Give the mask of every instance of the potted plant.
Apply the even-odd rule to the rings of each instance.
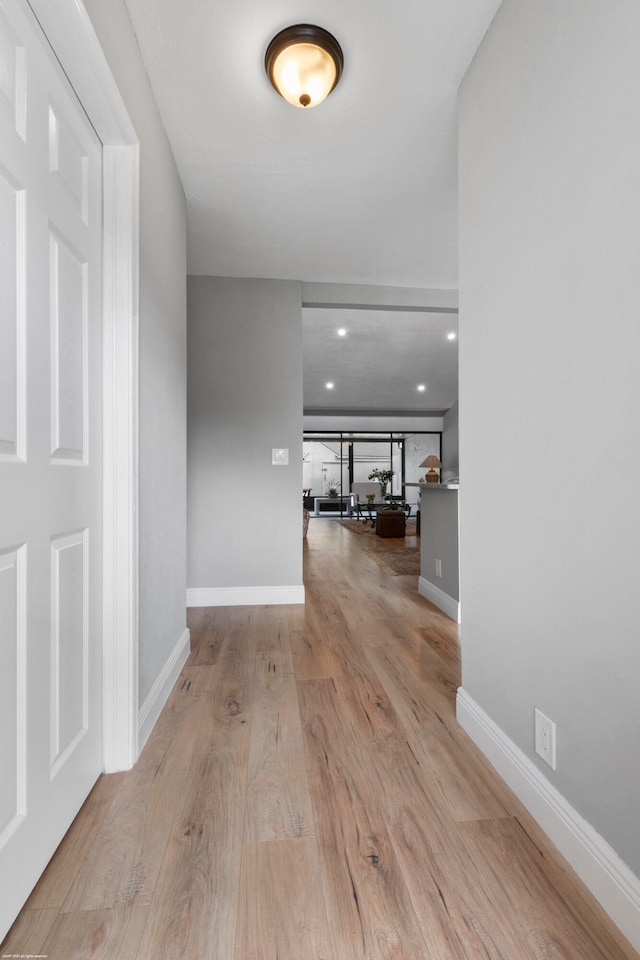
[[[337,498],[339,494],[340,484],[338,481],[332,479],[328,481],[328,497],[333,498]]]
[[[388,469],[382,470],[375,468],[369,475],[368,480],[376,480],[380,485],[381,495],[381,499],[384,500],[387,494],[387,486],[391,481],[395,471]]]

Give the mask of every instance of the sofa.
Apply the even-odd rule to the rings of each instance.
[[[373,494],[376,502],[380,502],[381,498],[381,492],[380,483],[373,481],[357,481],[352,483],[351,489],[356,498],[357,502],[366,503],[367,499],[367,494]]]

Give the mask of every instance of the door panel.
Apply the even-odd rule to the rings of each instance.
[[[87,303],[88,264],[82,256],[72,249],[70,243],[51,229],[49,233],[51,350],[51,458],[62,463],[67,460],[83,462],[85,458],[87,416],[85,383],[86,379],[86,349],[88,328]]]
[[[0,167],[0,248],[2,252],[0,259],[0,288],[2,295],[0,306],[0,459],[24,456],[23,445],[20,441],[24,437],[23,424],[25,405],[24,388],[25,384],[24,365],[25,308],[24,299],[25,281],[24,270],[23,241],[25,230],[25,212],[24,193],[19,182],[10,176],[6,170]]]
[[[0,552],[0,748],[2,759],[2,777],[0,781],[0,849],[9,839],[25,813],[26,773],[25,674],[26,652],[25,580],[26,568],[26,545]]]
[[[88,532],[84,530],[52,540],[51,547],[51,688],[50,713],[51,748],[51,773],[53,778],[87,729],[88,715],[88,660],[89,644],[87,614],[88,578]]]
[[[45,42],[25,0],[0,0],[0,282],[3,293],[0,305],[0,779],[0,939],[22,905],[102,769],[102,419],[101,280],[102,148]]]

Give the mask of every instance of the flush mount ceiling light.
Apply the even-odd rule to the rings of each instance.
[[[270,80],[277,92],[292,105],[303,108],[316,106],[329,95],[339,80],[343,67],[343,53],[337,40],[323,28],[308,24],[298,24],[284,29],[273,38],[267,49],[265,57],[265,67]]]

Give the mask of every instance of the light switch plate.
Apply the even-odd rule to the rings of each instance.
[[[288,448],[272,448],[272,465],[288,465],[289,461],[289,452]]]

